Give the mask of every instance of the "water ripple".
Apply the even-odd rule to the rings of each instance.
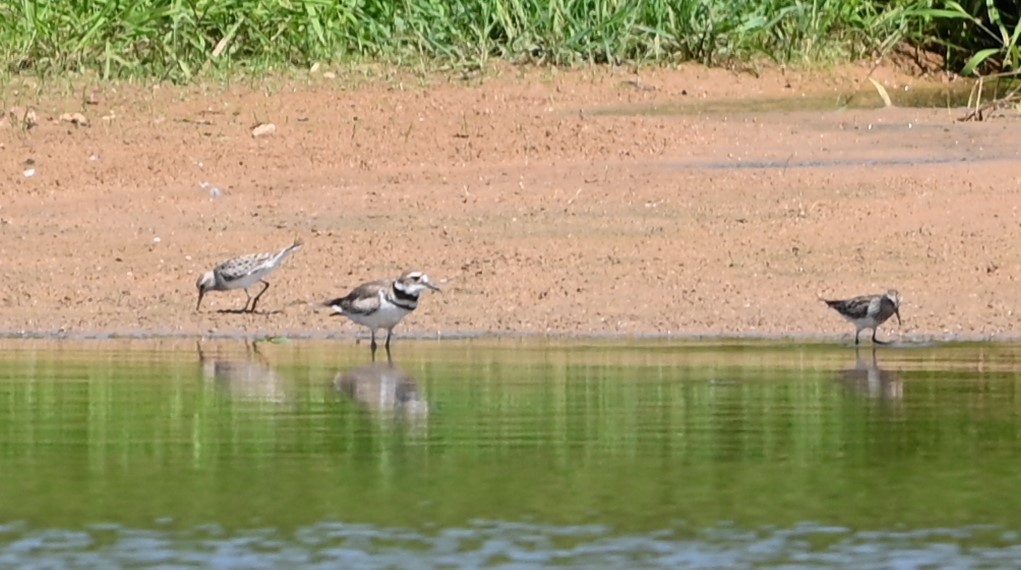
[[[664,529],[644,534],[620,534],[602,525],[561,526],[474,520],[470,525],[432,532],[325,521],[287,533],[267,528],[230,532],[201,527],[181,531],[123,528],[116,525],[94,525],[85,530],[33,529],[22,523],[0,525],[0,566],[30,569],[69,568],[175,568],[200,566],[227,569],[253,569],[285,567],[370,569],[385,568],[488,567],[510,569],[553,568],[749,568],[765,564],[782,568],[984,568],[1012,566],[1021,556],[1021,545],[1014,544],[1018,533],[994,526],[886,531],[859,531],[805,522],[790,528],[743,529],[724,524],[692,533],[690,529]]]

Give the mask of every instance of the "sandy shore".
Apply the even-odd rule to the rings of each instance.
[[[868,70],[854,67],[814,76],[768,72],[756,77],[694,66],[673,70],[496,71],[482,80],[407,77],[274,79],[231,86],[155,87],[88,85],[73,90],[20,84],[7,85],[4,101],[20,115],[32,110],[38,124],[26,130],[19,120],[0,122],[0,252],[5,276],[0,329],[9,334],[109,335],[114,334],[351,336],[364,330],[318,306],[365,280],[395,276],[406,268],[426,271],[445,291],[429,295],[397,331],[406,336],[485,334],[778,336],[850,338],[853,328],[817,299],[899,289],[904,297],[902,326],[884,325],[880,336],[893,339],[1017,338],[1017,326],[1021,176],[1017,167],[1021,133],[1013,111],[979,124],[958,122],[962,109],[838,109],[838,103],[862,83]],[[245,303],[243,292],[210,293],[196,313],[196,277],[227,256],[280,249],[297,236],[306,244],[276,272],[255,316],[220,313]],[[882,70],[877,75],[893,93],[930,87],[926,81]],[[77,126],[58,117],[82,111],[91,125]],[[275,133],[253,138],[252,126],[273,122]]]

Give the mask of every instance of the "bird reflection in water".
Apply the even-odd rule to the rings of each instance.
[[[386,365],[375,363],[339,373],[334,377],[334,386],[341,393],[350,397],[369,413],[387,419],[392,418],[405,421],[419,427],[423,426],[429,416],[429,406],[414,378],[391,363]]]
[[[286,400],[283,380],[259,349],[259,341],[252,342],[245,338],[245,352],[242,356],[235,353],[222,354],[218,351],[210,352],[203,349],[201,341],[197,342],[198,353],[204,377],[237,399],[280,403]]]
[[[882,369],[877,362],[876,349],[872,348],[870,357],[863,357],[860,351],[856,349],[856,361],[854,367],[839,371],[837,380],[857,392],[872,398],[880,398],[898,400],[903,397],[903,384],[897,372]]]

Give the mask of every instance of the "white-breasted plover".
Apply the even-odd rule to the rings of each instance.
[[[393,328],[406,316],[417,308],[420,295],[427,289],[441,290],[431,283],[428,276],[420,271],[407,271],[395,280],[383,280],[367,282],[358,286],[345,296],[324,303],[333,309],[333,316],[342,315],[361,325],[368,327],[371,332],[371,352],[374,360],[376,347],[376,330],[383,328],[388,330],[385,345],[388,355]]]

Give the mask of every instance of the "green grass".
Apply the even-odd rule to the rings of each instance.
[[[981,69],[992,71],[1016,71],[1021,63],[1021,52],[1018,42],[1021,31],[1021,13],[1016,2],[1009,2],[989,0],[972,0],[963,2],[949,1],[941,3],[942,7],[932,7],[918,11],[921,15],[932,20],[937,26],[935,34],[952,62],[961,69],[962,74],[969,75]]]
[[[482,67],[491,59],[559,65],[586,63],[658,64],[691,61],[713,65],[746,64],[764,59],[780,63],[809,64],[839,62],[880,56],[904,40],[970,55],[988,48],[979,62],[1005,60],[1017,64],[1017,52],[1002,47],[1016,44],[1016,13],[997,11],[993,0],[979,0],[966,5],[938,0],[137,0],[0,0],[0,58],[9,71],[41,74],[88,71],[107,77],[150,77],[186,81],[212,69],[225,71],[307,67],[317,63],[372,60],[398,64],[425,61],[443,65]],[[990,31],[996,45],[983,45],[989,38]]]

